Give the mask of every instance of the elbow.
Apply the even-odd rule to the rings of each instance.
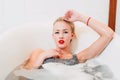
[[[113,39],[114,33],[114,31],[110,29],[110,30],[106,32],[103,36],[109,40]]]
[[[114,33],[114,31],[110,31],[106,36],[106,38],[111,39],[109,40],[113,39]]]

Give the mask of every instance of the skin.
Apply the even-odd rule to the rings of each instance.
[[[92,18],[91,18],[88,23],[88,26],[98,33],[100,36],[94,43],[87,48],[82,51],[78,53],[78,58],[80,63],[81,62],[93,58],[99,55],[100,55],[100,54],[109,43],[112,39],[114,34],[114,31],[109,27],[103,23],[99,21]],[[86,24],[89,17],[84,15],[72,10],[71,10],[69,11],[65,14],[66,21],[67,20],[73,22],[78,21],[82,22]]]
[[[74,37],[74,33],[72,33],[71,27],[66,23],[63,21],[58,21],[60,22],[56,22],[53,28],[53,35],[52,33],[53,37],[53,38],[56,44],[58,52],[59,51],[66,51],[67,53],[71,53],[70,50],[70,43],[71,39],[75,38]],[[64,44],[60,44],[59,41],[60,40],[64,40]]]
[[[70,42],[71,44],[70,40],[73,39],[75,34],[72,32],[71,28],[68,24],[63,21],[59,21],[55,23],[53,27],[53,33],[52,35],[54,40],[56,44],[56,48],[54,49],[52,49],[45,51],[41,49],[37,49],[33,50],[33,51],[30,56],[30,58],[29,58],[24,66],[24,68],[29,69],[37,68],[42,65],[43,61],[47,58],[53,57],[57,57],[61,59],[67,59],[72,58],[72,54],[70,50]],[[88,26],[98,33],[100,36],[96,41],[87,48],[82,51],[80,51],[77,55],[77,57],[80,63],[95,57],[101,54],[101,53],[104,49],[109,43],[112,40],[114,33],[112,29],[103,23],[92,18],[91,18],[88,23]],[[83,23],[86,24],[87,24],[88,19],[89,17],[79,13],[73,10],[70,10],[65,13],[65,14],[62,18],[67,21],[74,22],[78,21]],[[60,44],[59,41],[60,40],[64,40],[64,44]]]

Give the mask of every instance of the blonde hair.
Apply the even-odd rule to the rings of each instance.
[[[60,17],[58,19],[57,18],[53,24],[54,26],[56,22],[63,21],[69,25],[71,27],[72,33],[75,33],[75,28],[74,23],[63,19],[64,18]]]

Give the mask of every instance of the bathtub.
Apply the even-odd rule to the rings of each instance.
[[[0,35],[0,80],[4,80],[9,73],[17,66],[24,62],[29,56],[32,50],[36,48],[41,48],[46,50],[55,47],[55,45],[52,38],[52,22],[46,21],[47,22],[36,21],[35,22],[27,23],[16,27],[9,30],[8,30]],[[100,56],[96,57],[97,60],[103,64],[104,64],[108,65],[115,75],[115,77],[119,80],[120,80],[120,76],[119,78],[120,72],[120,64],[118,63],[120,60],[120,43],[119,45],[120,38],[118,34],[117,36],[116,32],[113,39],[110,43],[105,49]],[[91,29],[85,25],[81,23],[76,23],[76,33],[77,39],[73,40],[72,47],[72,49],[76,55],[78,51],[82,50],[87,47],[94,41],[99,37],[99,35]],[[79,35],[78,33],[79,31]]]

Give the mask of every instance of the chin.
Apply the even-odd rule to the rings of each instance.
[[[67,47],[63,45],[59,45],[58,48],[63,49]]]

